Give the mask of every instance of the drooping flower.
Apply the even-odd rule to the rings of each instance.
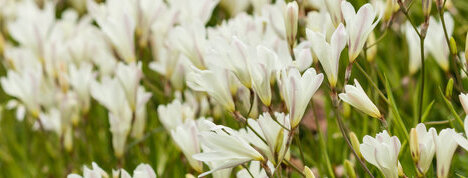
[[[356,108],[372,117],[376,118],[380,118],[382,117],[380,112],[373,102],[372,102],[363,89],[357,80],[355,78],[354,83],[355,81],[355,86],[351,85],[346,85],[345,88],[345,93],[340,93],[339,95],[340,99]]]
[[[344,26],[341,23],[334,32],[331,37],[330,43],[326,42],[326,38],[323,34],[312,31],[313,30],[306,29],[307,38],[312,42],[312,49],[320,62],[326,74],[331,87],[335,87],[338,79],[338,71],[340,55],[346,44],[347,39],[346,30]]]
[[[352,62],[357,58],[359,54],[362,50],[369,36],[373,30],[379,22],[382,16],[380,15],[377,20],[375,20],[377,13],[374,9],[372,5],[368,3],[364,5],[356,12],[352,4],[344,0],[341,4],[341,8],[346,24],[346,28],[348,35],[348,43],[349,61]]]
[[[444,71],[449,71],[449,64],[448,59],[450,52],[447,42],[445,38],[444,31],[442,24],[442,22],[436,21],[432,15],[429,21],[429,26],[427,32],[427,34],[424,45],[427,50],[436,61],[439,65]],[[447,33],[449,40],[452,35],[454,27],[454,23],[453,19],[447,11],[444,15]]]
[[[458,147],[458,143],[456,141],[456,135],[460,134],[456,133],[454,129],[452,129],[446,128],[448,129],[444,129],[438,134],[438,136],[436,132],[433,133],[433,137],[436,151],[437,167],[437,177],[440,178],[444,178],[448,177],[448,174],[450,170],[451,161],[454,153],[457,147]]]
[[[363,142],[360,146],[361,152],[366,161],[377,167],[384,175],[385,177],[390,178],[398,178],[398,156],[401,146],[399,139],[395,136],[390,137],[390,136],[385,129],[382,133],[377,134],[375,138],[367,135],[363,138]]]
[[[282,89],[283,96],[290,115],[291,128],[296,128],[301,121],[308,104],[310,100],[320,86],[323,80],[323,74],[317,74],[315,69],[311,68],[307,69],[301,76],[297,68],[289,68],[281,71],[280,81],[281,80],[280,86]]]
[[[412,157],[416,164],[418,173],[420,175],[425,175],[431,164],[435,153],[435,147],[433,138],[433,134],[436,134],[436,131],[433,127],[427,130],[424,124],[420,122],[416,127],[411,129],[410,140],[410,148]]]
[[[410,74],[414,74],[420,68],[421,62],[421,47],[418,34],[416,32],[412,27],[410,23],[411,22],[406,22],[402,27],[401,31],[402,30],[406,37],[407,45],[408,43],[409,61],[409,70]]]

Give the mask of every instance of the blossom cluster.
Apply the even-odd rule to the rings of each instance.
[[[464,53],[458,53],[454,36],[455,27],[454,12],[445,10],[452,2],[436,2],[438,16],[431,14],[432,0],[424,0],[417,6],[401,0],[375,0],[361,4],[345,0],[307,0],[299,1],[273,0],[105,0],[72,0],[68,2],[48,0],[0,0],[0,43],[0,57],[6,73],[0,79],[1,88],[8,97],[5,108],[14,111],[17,121],[30,123],[34,132],[50,132],[58,136],[66,152],[72,153],[81,129],[91,119],[105,119],[111,136],[112,155],[123,164],[130,144],[147,139],[148,123],[155,120],[164,130],[171,142],[180,150],[184,163],[190,168],[187,177],[267,177],[281,176],[294,170],[303,177],[311,178],[320,175],[341,176],[332,168],[323,136],[332,129],[321,130],[319,116],[313,115],[314,125],[327,162],[327,173],[318,171],[315,165],[305,159],[300,138],[310,114],[316,114],[314,97],[324,99],[330,109],[316,107],[336,122],[343,144],[338,146],[354,154],[345,155],[346,176],[356,177],[354,164],[358,164],[370,176],[379,175],[392,178],[406,175],[427,176],[435,155],[437,178],[449,178],[452,158],[459,146],[468,151],[468,116],[462,122],[450,100],[454,84],[464,111],[468,114],[468,95],[464,93],[462,80],[467,78],[468,44]],[[381,40],[390,29],[408,43],[407,60],[409,77],[417,78],[416,73],[421,72],[421,85],[414,84],[409,87],[420,88],[418,112],[415,124],[404,120],[397,105],[385,71],[380,71],[376,60]],[[454,126],[449,117],[450,128],[444,128],[438,133],[434,126],[427,129],[425,120],[433,103],[424,109],[425,89],[425,62],[430,55],[451,80],[443,97],[459,125]],[[124,165],[111,165],[120,168],[112,171],[112,177],[156,178],[158,169],[142,162],[131,174],[123,169]],[[375,135],[365,132],[361,144],[354,132],[349,132],[347,126],[352,122],[372,118],[380,123]],[[81,176],[72,172],[67,172],[69,178],[110,177],[94,161],[91,168],[83,167]],[[417,26],[409,14],[410,7],[422,9],[424,21]],[[414,173],[408,173],[407,164],[401,165],[401,156],[411,157],[415,167]],[[100,106],[106,113],[103,118],[91,112]],[[298,145],[302,164],[294,163],[299,157],[292,145]],[[358,114],[350,116],[349,107],[355,108]],[[368,64],[369,71],[362,69],[361,64]],[[365,78],[356,75],[357,67]],[[409,149],[410,155],[404,155],[404,149]],[[149,115],[150,111],[155,111],[157,116]],[[376,32],[380,32],[380,38],[376,39]],[[238,125],[226,123],[233,120]]]

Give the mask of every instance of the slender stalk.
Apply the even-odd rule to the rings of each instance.
[[[451,54],[452,58],[451,62],[454,68],[454,72],[457,80],[456,80],[459,87],[462,88],[461,79],[460,75],[457,69],[459,68],[458,64],[459,64],[458,58],[456,54],[454,55],[450,52],[452,48],[451,44],[450,43],[450,38],[449,38],[446,26],[444,14],[444,9],[446,1],[445,0],[441,8],[437,10],[439,10],[439,14],[438,12],[441,21],[444,33],[444,37],[445,37],[449,52]]]
[[[422,119],[422,112],[424,96],[425,80],[425,64],[424,47],[424,39],[425,39],[422,35],[420,38],[420,42],[421,62],[422,66],[421,64],[421,85],[419,97],[420,97],[419,100],[418,119],[418,123],[420,123]]]
[[[372,79],[365,71],[360,65],[359,63],[356,63],[356,65],[361,72],[363,74],[376,90],[381,98],[388,104],[389,102],[387,98],[385,96],[380,90],[376,84]]]
[[[251,178],[255,178],[251,172],[247,167],[246,165],[242,164],[242,166],[248,173],[251,177]]]
[[[339,100],[338,100],[336,91],[333,88],[332,91],[332,100],[334,107],[335,113],[337,118],[337,122],[342,135],[344,138],[348,146],[348,147],[352,152],[355,157],[359,162],[361,166],[365,171],[371,178],[375,178],[367,167],[364,161],[360,159],[358,155],[352,146],[352,145],[349,139],[347,129],[344,124],[342,120],[341,116],[339,112]]]
[[[311,102],[311,105],[313,112],[315,122],[319,136],[319,142],[321,149],[324,153],[323,155],[324,155],[326,163],[327,170],[329,174],[332,178],[336,178],[335,177],[328,154],[328,151],[325,144],[325,141],[321,127],[317,117],[315,108],[313,102]]]
[[[284,162],[290,166],[296,171],[303,177],[305,177],[305,175],[298,167],[287,160],[285,158]]]
[[[298,147],[300,152],[301,160],[303,163],[303,164],[307,164],[305,162],[304,154],[303,153],[302,146],[300,140],[299,135],[296,135],[295,137],[296,143],[297,141]]]

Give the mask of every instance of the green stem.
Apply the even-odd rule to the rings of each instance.
[[[421,73],[421,85],[419,98],[419,102],[418,119],[418,123],[420,123],[422,119],[422,112],[424,96],[425,80],[425,67],[424,44],[424,37],[421,36],[420,38],[420,42],[421,62],[422,66]]]
[[[318,118],[316,114],[316,111],[314,106],[314,102],[311,102],[311,105],[314,117],[315,122],[319,136],[319,142],[321,149],[324,153],[323,155],[324,155],[326,163],[327,170],[331,178],[335,178],[335,177],[328,154],[328,150],[327,150],[323,133],[321,129],[320,122],[319,124]]]
[[[305,159],[302,148],[301,142],[299,136],[299,135],[298,133],[295,137],[296,142],[297,142],[300,153],[301,159],[304,165],[306,165]]]
[[[356,65],[361,72],[372,85],[376,90],[381,98],[388,104],[389,103],[388,99],[385,96],[380,90],[377,85],[372,79],[365,71],[359,63],[356,63]]]
[[[364,161],[360,159],[358,155],[352,146],[352,145],[349,139],[347,129],[344,124],[342,120],[341,116],[339,112],[339,102],[336,91],[332,89],[332,100],[334,107],[335,113],[337,118],[337,122],[342,135],[345,140],[347,144],[349,149],[350,149],[357,160],[359,160],[360,165],[371,178],[375,178],[367,167]]]

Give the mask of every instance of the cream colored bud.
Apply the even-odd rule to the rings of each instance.
[[[315,178],[315,176],[311,170],[308,166],[305,166],[303,172],[305,176],[305,178]]]
[[[359,140],[354,132],[350,132],[349,135],[351,142],[352,146],[356,152],[360,159],[364,159],[360,151],[360,144]]]
[[[355,172],[353,163],[351,161],[347,160],[344,161],[344,166],[346,173],[346,175],[350,178],[355,178],[357,177]]]
[[[415,128],[412,128],[410,132],[410,147],[411,155],[413,159],[416,163],[419,161],[420,153],[419,149],[418,134]]]

